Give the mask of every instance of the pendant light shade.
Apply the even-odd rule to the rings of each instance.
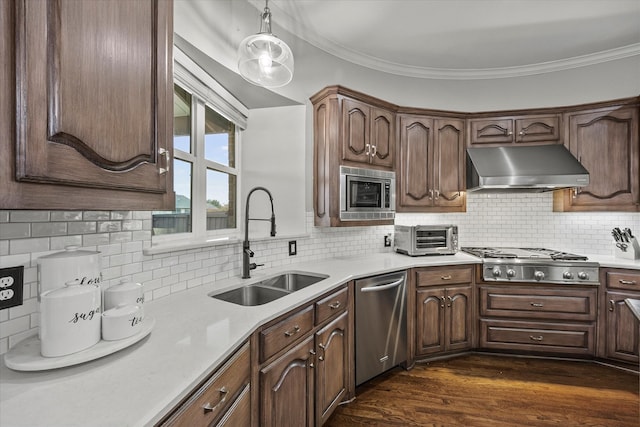
[[[284,86],[292,80],[294,68],[294,61],[292,52],[286,43],[279,39],[271,33],[271,13],[269,9],[267,0],[264,10],[261,16],[261,27],[259,33],[245,38],[241,43],[238,50],[238,69],[243,78],[256,85],[271,88]]]

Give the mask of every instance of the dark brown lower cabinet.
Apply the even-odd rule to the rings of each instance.
[[[349,354],[348,329],[348,312],[345,312],[316,333],[317,360],[316,367],[316,425],[320,426],[326,421],[347,394],[349,373],[348,369],[350,365],[348,358]]]
[[[352,397],[354,393],[353,356],[352,318],[350,314],[352,284],[319,298],[313,303],[302,306],[266,325],[256,336],[261,337],[261,344],[269,344],[269,351],[259,350],[261,365],[257,366],[259,406],[257,420],[260,427],[285,427],[320,426],[326,421],[340,403]]]
[[[310,336],[292,349],[260,370],[260,387],[261,405],[260,426],[265,427],[304,426],[313,426],[314,416],[314,337]]]
[[[636,365],[640,362],[639,354],[640,338],[638,332],[640,329],[640,323],[625,303],[625,298],[639,298],[637,293],[614,292],[608,291],[606,294],[606,350],[605,357],[609,359],[613,359],[632,363]]]
[[[503,285],[480,286],[478,290],[480,316],[479,347],[483,349],[567,355],[582,357],[594,357],[596,350],[596,327],[598,291],[596,287],[579,287],[572,285],[557,285],[534,286],[507,283]]]
[[[421,288],[417,289],[416,308],[417,329],[416,356],[427,356],[445,352],[462,350],[472,348],[472,286],[466,286],[447,288]]]

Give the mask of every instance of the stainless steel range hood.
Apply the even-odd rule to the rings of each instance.
[[[557,144],[550,145],[468,148],[466,161],[467,175],[467,191],[474,192],[524,191],[539,192],[565,188],[585,186],[589,184],[589,173],[563,145]]]

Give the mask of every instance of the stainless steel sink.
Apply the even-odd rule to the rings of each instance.
[[[239,287],[225,292],[208,294],[213,298],[244,306],[255,306],[265,304],[280,298],[291,293],[307,287],[328,277],[327,275],[321,275],[309,273],[288,272]]]
[[[281,275],[259,282],[259,286],[267,286],[273,288],[282,289],[290,292],[294,292],[307,287],[329,277],[325,275],[314,275],[303,273],[286,273]]]
[[[282,290],[257,286],[248,285],[215,295],[210,295],[214,298],[240,305],[247,306],[255,306],[264,304],[270,302],[288,294],[288,292]]]

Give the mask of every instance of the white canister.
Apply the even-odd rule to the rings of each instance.
[[[40,328],[41,354],[45,357],[57,357],[75,353],[93,346],[100,341],[101,333],[101,293],[98,285],[81,285],[79,280],[67,282],[65,287],[44,292],[41,296],[40,311]]]
[[[131,282],[123,279],[120,284],[111,286],[104,291],[104,311],[123,305],[142,305],[144,302],[144,292],[143,285],[139,283]]]
[[[101,264],[100,251],[95,251],[79,250],[79,246],[67,246],[64,251],[55,253],[38,258],[39,283],[38,294],[39,296],[46,292],[54,289],[63,288],[68,281],[79,280],[81,285],[99,285],[102,281]]]
[[[105,311],[102,315],[102,338],[107,341],[117,340],[126,338],[136,334],[141,331],[144,318],[144,311],[142,306],[138,305],[122,305]]]

